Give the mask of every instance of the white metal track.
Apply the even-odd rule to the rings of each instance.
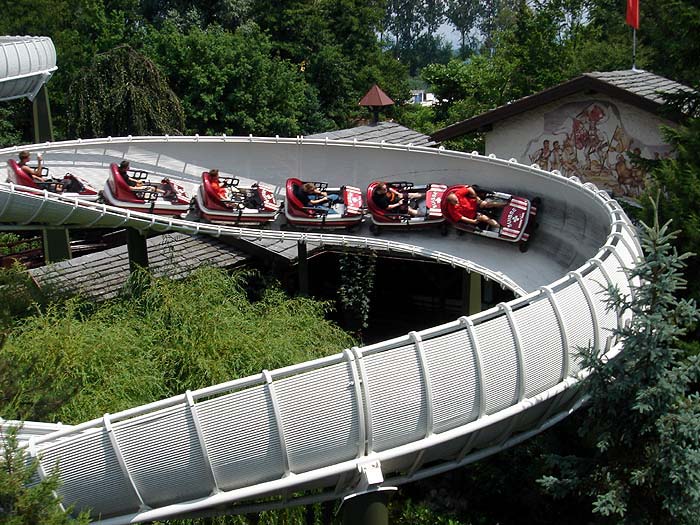
[[[596,187],[509,161],[431,148],[304,139],[207,137],[126,137],[35,146],[44,153],[47,165],[70,166],[106,176],[109,162],[128,157],[133,165],[193,182],[207,165],[282,188],[288,176],[364,187],[376,179],[452,183],[469,182],[543,199],[540,228],[527,255],[508,243],[422,231],[368,238],[366,230],[346,235],[226,227],[147,215],[0,184],[0,225],[32,224],[139,228],[245,238],[304,239],[334,246],[415,254],[481,274],[515,291],[519,298],[474,316],[326,358],[201,389],[29,439],[46,472],[59,462],[62,485],[59,491],[66,505],[90,509],[103,524],[137,523],[196,513],[248,510],[335,498],[357,491],[359,468],[378,460],[387,486],[409,482],[475,461],[519,442],[559,421],[582,402],[574,388],[589,372],[581,369],[577,349],[591,345],[612,356],[621,350],[613,332],[629,313],[607,311],[602,287],[612,282],[626,294],[632,291],[624,270],[636,264],[642,253],[633,227],[618,205]],[[17,150],[0,150],[8,158]],[[279,496],[261,504],[256,499]]]
[[[26,97],[33,100],[42,85],[47,82],[56,69],[56,52],[52,40],[47,37],[19,36],[0,36],[0,101]]]

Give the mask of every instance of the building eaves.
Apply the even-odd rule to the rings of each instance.
[[[395,144],[412,144],[418,146],[433,146],[437,144],[428,136],[394,122],[383,121],[376,124],[359,126],[340,130],[317,133],[305,137],[315,139],[322,139],[326,138],[340,140],[356,140],[359,142],[384,142]]]
[[[471,118],[448,126],[433,133],[430,138],[438,143],[473,132],[487,129],[490,125],[579,92],[590,93],[602,93],[649,112],[657,113],[664,103],[663,94],[692,90],[686,86],[648,72],[636,70],[588,73],[553,87],[517,100]],[[680,120],[680,115],[669,114],[664,116],[672,120]]]

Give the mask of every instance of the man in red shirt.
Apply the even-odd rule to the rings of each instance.
[[[228,200],[228,193],[226,188],[222,184],[219,178],[219,169],[211,169],[209,172],[210,183],[211,187],[219,198],[219,199],[224,200]]]
[[[447,204],[446,211],[449,218],[456,223],[463,223],[471,225],[476,225],[480,223],[484,223],[497,228],[500,224],[494,219],[478,211],[479,209],[500,208],[504,207],[507,203],[502,201],[482,200],[471,186],[464,186],[452,192],[446,198]]]

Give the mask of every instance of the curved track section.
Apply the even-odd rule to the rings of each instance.
[[[32,101],[43,84],[47,82],[56,69],[56,52],[52,40],[47,37],[15,36],[0,36],[0,101],[26,97]]]
[[[104,226],[223,235],[316,240],[329,245],[412,253],[480,272],[514,290],[521,297],[474,316],[362,348],[345,349],[337,355],[198,390],[29,439],[29,450],[40,459],[42,475],[59,462],[64,502],[88,509],[105,524],[131,523],[209,512],[242,512],[342,497],[363,490],[368,484],[397,485],[458,467],[499,451],[546,429],[582,403],[576,384],[588,374],[580,365],[577,348],[590,346],[613,357],[620,349],[612,331],[626,322],[630,312],[608,311],[602,290],[610,284],[631,295],[634,288],[623,271],[634,266],[641,254],[635,232],[619,205],[593,186],[509,161],[430,148],[297,139],[164,137],[75,142],[41,146],[48,166],[66,166],[105,178],[110,161],[128,157],[133,165],[193,182],[207,165],[282,187],[288,176],[363,187],[375,179],[454,183],[472,182],[544,200],[540,229],[529,253],[520,255],[511,244],[484,239],[412,232],[367,239],[362,230],[353,236],[224,227],[140,214],[43,193],[31,193],[6,184],[0,185],[0,222],[6,225]]]

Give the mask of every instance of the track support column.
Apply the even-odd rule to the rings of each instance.
[[[299,290],[299,295],[308,296],[309,292],[308,256],[306,241],[304,240],[299,240],[297,244],[298,246],[298,268]]]
[[[134,272],[138,266],[139,267],[148,268],[148,255],[146,237],[139,230],[129,227],[126,229],[127,235],[127,245],[129,260],[129,266],[130,272]]]
[[[46,264],[71,259],[71,254],[69,233],[68,229],[42,229],[44,259]]]
[[[33,120],[35,143],[47,142],[53,142],[53,131],[48,92],[45,83],[39,90],[33,101]]]
[[[384,481],[383,474],[379,460],[357,466],[361,478],[356,487],[357,492],[344,498],[342,503],[343,525],[388,525],[389,519],[387,507],[389,496],[397,487],[382,487],[381,485]]]
[[[467,312],[467,315],[473,315],[480,312],[482,309],[482,291],[481,287],[482,279],[479,273],[465,270],[462,275],[462,296],[463,310]]]
[[[353,496],[345,500],[343,504],[343,525],[388,525],[389,521],[388,510],[387,506],[390,492],[383,490],[377,490]]]

